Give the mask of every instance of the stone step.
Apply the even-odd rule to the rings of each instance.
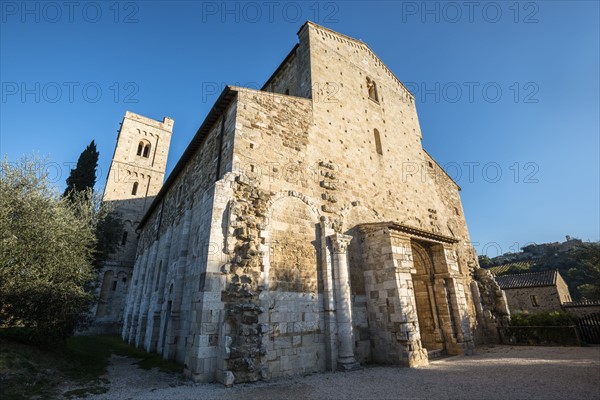
[[[444,356],[445,356],[445,351],[442,349],[437,349],[439,350],[434,350],[428,351],[428,356],[429,360],[440,358]]]

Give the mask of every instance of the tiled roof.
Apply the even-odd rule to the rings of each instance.
[[[549,270],[545,271],[519,274],[498,276],[495,278],[501,289],[523,288],[528,287],[551,286],[555,286],[558,272],[557,270]]]
[[[600,306],[600,300],[584,300],[580,301],[577,301],[562,303],[563,308],[564,307],[575,307],[596,306]]]

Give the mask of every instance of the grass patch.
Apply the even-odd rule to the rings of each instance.
[[[108,391],[108,381],[101,376],[106,373],[109,359],[112,354],[139,359],[137,363],[140,368],[147,369],[157,368],[163,372],[178,373],[183,372],[183,366],[172,361],[164,361],[160,355],[146,352],[128,345],[115,336],[80,337],[71,337],[61,346],[51,349],[44,349],[23,342],[25,335],[20,335],[18,330],[0,329],[0,391],[2,400],[20,400],[37,398],[44,399],[60,398],[59,387],[63,384],[82,386],[62,394],[68,398],[83,397]]]
[[[168,361],[164,360],[161,355],[154,353],[149,353],[144,350],[133,347],[126,343],[116,336],[78,336],[67,339],[67,349],[71,358],[86,362],[90,360],[106,360],[112,354],[140,359],[138,366],[143,369],[148,369],[157,368],[163,372],[174,373],[183,373],[183,366],[170,360]],[[91,373],[98,374],[100,363],[97,363],[98,367],[96,370],[92,369],[85,371],[71,371],[74,375]],[[106,362],[103,369],[100,374],[105,372]]]
[[[76,398],[85,397],[89,394],[99,394],[106,393],[109,389],[105,386],[90,386],[92,387],[87,387],[68,391],[62,394],[64,397],[69,398],[78,397]]]
[[[148,370],[150,369],[157,368],[162,372],[171,373],[183,373],[184,369],[183,365],[179,364],[172,360],[164,360],[161,355],[154,353],[149,353],[139,349],[126,345],[119,339],[120,345],[124,347],[123,352],[117,350],[114,354],[130,357],[141,358],[141,360],[137,363],[140,368]]]

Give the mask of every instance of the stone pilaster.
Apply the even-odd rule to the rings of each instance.
[[[440,266],[441,271],[437,275],[442,283],[443,282],[447,295],[448,308],[452,314],[450,319],[453,325],[453,331],[456,343],[452,340],[447,340],[446,346],[449,354],[472,354],[474,346],[470,328],[470,321],[467,300],[464,285],[464,280],[459,267],[455,250],[451,245],[437,245],[434,254],[434,262]]]
[[[125,304],[124,315],[124,322],[121,335],[122,340],[130,342],[131,332],[131,328],[133,324],[133,304],[135,297],[135,284],[139,277],[143,258],[147,255],[147,251],[145,251],[141,254],[138,254],[133,270],[132,278],[129,283],[128,291]]]
[[[386,286],[394,286],[398,297],[391,299],[390,303],[394,305],[395,316],[390,318],[399,322],[399,329],[396,327],[396,339],[401,346],[399,350],[401,362],[409,367],[415,367],[428,365],[428,355],[422,345],[417,312],[417,306],[413,282],[413,275],[415,271],[413,256],[410,238],[390,230],[390,247],[383,252],[391,251],[392,262],[387,264],[388,268],[392,268],[395,273],[390,275],[395,277],[393,285],[388,282]]]
[[[149,303],[147,292],[148,282],[152,280],[152,273],[154,264],[157,256],[159,242],[155,241],[151,248],[150,254],[144,266],[143,267],[144,269],[142,273],[143,278],[141,282],[138,282],[138,298],[136,302],[137,308],[136,312],[138,321],[137,328],[135,334],[135,345],[138,347],[143,347],[146,332],[147,314]]]
[[[427,365],[428,361],[428,354],[422,346],[412,278],[414,270],[411,247],[410,238],[393,232],[386,228],[363,232],[364,246],[368,252],[365,261],[365,283],[367,294],[367,302],[369,313],[369,324],[374,344],[373,350],[373,361],[389,364],[397,364],[413,367]]]
[[[144,285],[146,274],[148,260],[155,250],[154,246],[154,242],[147,251],[143,254],[142,262],[138,265],[136,277],[134,281],[131,311],[132,321],[128,339],[128,343],[134,345],[136,342],[137,333],[139,328],[139,309],[142,296],[142,290]]]

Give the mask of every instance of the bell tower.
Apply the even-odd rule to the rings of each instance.
[[[127,111],[119,130],[116,145],[103,194],[103,202],[109,203],[115,211],[119,213],[123,222],[123,229],[116,251],[110,255],[99,273],[101,282],[98,305],[92,312],[96,320],[89,330],[91,334],[119,333],[121,328],[124,305],[133,269],[137,244],[137,225],[160,190],[163,183],[174,120],[165,116],[161,122]]]
[[[166,117],[160,122],[128,111],[122,122],[103,195],[103,202],[111,203],[116,210],[122,215],[125,226],[120,248],[114,255],[115,260],[129,264],[133,267],[137,242],[135,232],[138,223],[161,188],[163,183],[174,120]]]

